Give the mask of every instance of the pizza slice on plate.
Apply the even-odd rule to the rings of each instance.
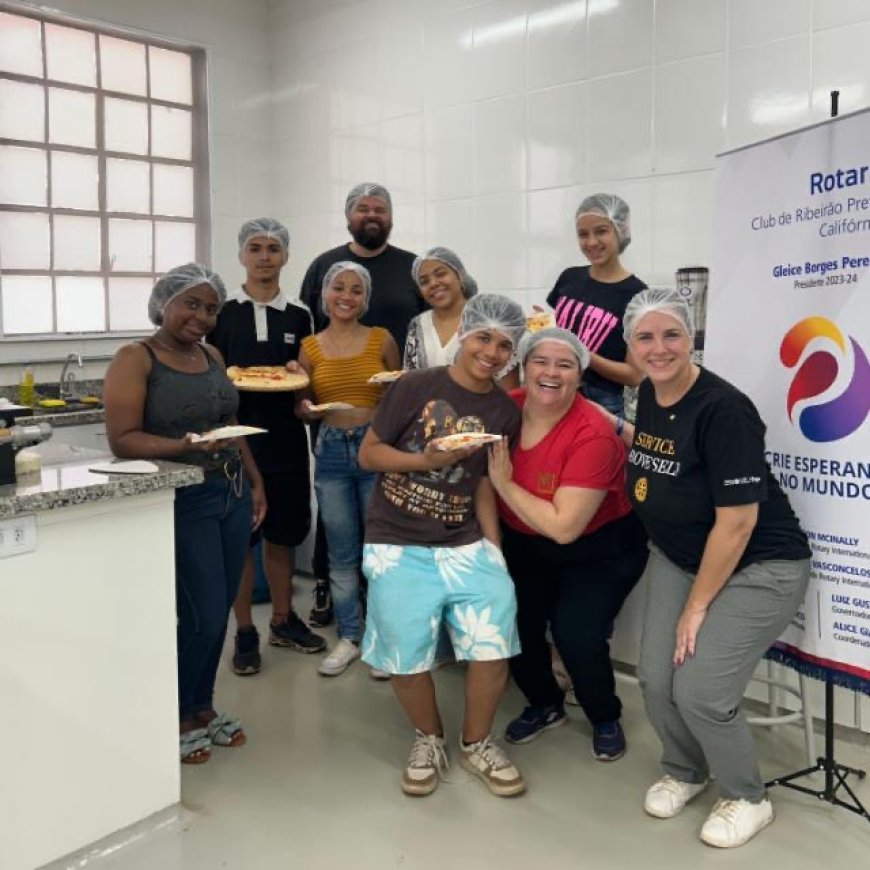
[[[292,391],[301,389],[307,386],[309,382],[308,375],[303,372],[297,373],[292,373],[282,366],[251,366],[247,367],[231,366],[227,368],[227,375],[236,388],[243,391]]]
[[[373,384],[389,384],[399,379],[405,373],[404,370],[394,370],[392,371],[385,371],[379,372],[373,375],[368,379],[368,383]]]
[[[450,451],[463,449],[467,447],[483,445],[500,441],[503,436],[492,433],[468,432],[466,433],[457,433],[435,438],[432,442],[436,449],[443,451]]]

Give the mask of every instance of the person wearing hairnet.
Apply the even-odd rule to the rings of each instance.
[[[367,514],[362,567],[369,582],[367,623],[363,646],[363,661],[390,674],[395,693],[414,730],[414,743],[400,783],[404,793],[418,796],[433,793],[449,766],[446,741],[431,675],[441,626],[446,624],[457,658],[469,662],[465,675],[465,705],[459,744],[460,765],[479,778],[493,794],[506,797],[521,793],[525,787],[521,774],[491,737],[493,718],[508,675],[507,659],[518,653],[515,594],[500,549],[495,496],[486,475],[486,453],[469,446],[452,451],[439,449],[436,439],[446,435],[484,432],[514,440],[519,426],[519,411],[506,393],[494,385],[494,376],[508,361],[526,327],[521,306],[498,294],[480,294],[467,302],[459,319],[459,350],[450,366],[408,372],[387,391],[359,450],[361,466],[379,473]]]
[[[374,477],[358,463],[359,448],[385,387],[368,382],[371,376],[385,370],[397,370],[400,356],[390,332],[380,327],[367,327],[360,324],[373,294],[368,270],[352,261],[338,261],[326,272],[320,301],[329,325],[324,330],[303,340],[299,363],[310,375],[310,388],[297,394],[297,411],[303,420],[320,422],[313,450],[315,459],[314,484],[326,538],[329,575],[337,626],[338,642],[321,664],[318,672],[327,677],[342,674],[360,656],[361,619],[359,595],[359,575],[364,519]],[[335,403],[341,407],[320,408]]]
[[[415,255],[388,243],[394,223],[391,194],[384,186],[374,182],[363,182],[356,185],[348,192],[343,208],[351,241],[317,255],[308,268],[301,284],[300,298],[311,310],[317,332],[328,324],[319,301],[324,278],[330,266],[340,261],[350,261],[364,267],[371,276],[372,290],[370,304],[361,321],[363,325],[383,327],[389,331],[400,351],[404,348],[409,321],[426,308],[410,274]],[[332,609],[328,589],[325,536],[318,516],[312,568],[317,579],[314,593],[315,601],[309,617],[313,625],[326,627],[332,620]],[[316,424],[311,427],[312,438],[316,438]]]
[[[208,761],[213,746],[237,747],[247,739],[239,723],[213,707],[215,682],[232,602],[237,590],[250,534],[263,520],[267,508],[261,477],[244,439],[196,441],[191,437],[237,421],[238,393],[227,378],[222,357],[216,349],[203,343],[227,297],[221,278],[199,264],[191,263],[172,269],[155,283],[148,304],[149,319],[158,327],[152,336],[119,349],[108,369],[103,387],[107,434],[112,453],[121,458],[166,459],[198,466],[204,471],[204,482],[175,490],[174,515],[178,639],[177,643],[181,762],[194,764]]]
[[[608,420],[577,391],[590,354],[574,333],[557,327],[527,334],[519,347],[525,374],[525,387],[510,393],[523,414],[520,439],[511,452],[505,443],[492,447],[488,474],[499,500],[505,558],[516,588],[521,655],[511,660],[511,673],[529,704],[506,728],[506,740],[524,744],[565,722],[564,695],[552,671],[547,625],[573,684],[576,699],[592,725],[592,752],[599,761],[614,761],[623,755],[627,747],[620,721],[621,703],[616,693],[608,641],[612,623],[644,569],[648,554],[645,534],[624,493],[626,452]]]
[[[292,579],[295,568],[295,548],[307,537],[311,523],[308,443],[304,425],[294,414],[295,398],[292,392],[239,392],[239,422],[268,430],[249,443],[264,482],[269,509],[262,526],[251,539],[254,546],[262,539],[263,565],[272,604],[268,644],[314,654],[325,649],[326,639],[312,632],[292,608]],[[302,305],[290,301],[280,288],[280,274],[289,257],[289,232],[274,218],[263,217],[245,221],[238,233],[238,257],[246,273],[245,281],[221,309],[215,328],[206,339],[220,350],[227,365],[248,366],[259,365],[284,366],[290,370],[299,370],[297,361],[302,340],[313,332],[310,314]],[[254,550],[249,549],[234,609],[237,628],[232,668],[237,675],[256,674],[261,668],[259,635],[253,621],[251,608],[254,580]]]
[[[409,324],[403,359],[403,369],[416,369],[451,364],[458,349],[458,326],[461,313],[467,301],[478,293],[477,283],[468,273],[458,255],[446,247],[435,246],[413,260],[412,275],[423,300],[431,307],[415,317]],[[515,354],[506,366],[494,378],[504,390],[511,389],[519,385],[519,361]]]
[[[648,590],[638,671],[647,714],[661,741],[663,776],[646,791],[643,809],[654,818],[671,819],[716,780],[719,797],[699,832],[702,842],[725,849],[742,845],[773,821],[774,815],[758,766],[751,730],[740,711],[741,699],[760,659],[793,619],[804,600],[810,573],[810,547],[788,500],[765,460],[765,426],[751,400],[727,381],[692,362],[694,328],[688,303],[674,291],[647,290],[633,298],[624,315],[625,338],[645,377],[640,386],[635,426],[625,424],[623,436],[630,446],[626,491],[649,536],[651,552],[644,576]]]
[[[554,310],[557,325],[574,333],[590,351],[589,367],[583,374],[581,389],[584,395],[616,414],[622,415],[624,405],[623,394],[625,386],[634,387],[640,382],[641,374],[629,358],[622,334],[622,317],[626,306],[632,297],[646,287],[642,281],[625,269],[619,257],[631,241],[630,209],[626,202],[614,194],[601,193],[586,197],[580,204],[575,215],[575,227],[581,251],[589,262],[588,266],[569,268],[562,272],[546,301]]]

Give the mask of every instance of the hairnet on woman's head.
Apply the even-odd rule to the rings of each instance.
[[[163,321],[163,313],[168,304],[185,291],[202,284],[209,284],[217,294],[219,306],[223,306],[227,297],[225,285],[218,274],[197,263],[188,263],[169,270],[154,284],[148,303],[148,316],[152,323],[159,326]]]
[[[613,224],[620,242],[620,254],[631,243],[631,227],[630,208],[624,200],[613,194],[599,193],[584,198],[580,204],[575,215],[575,223],[584,215],[597,215],[605,217]]]
[[[383,185],[373,182],[363,182],[353,187],[349,192],[346,199],[345,208],[345,216],[348,218],[359,200],[366,197],[378,197],[385,200],[390,212],[392,212],[392,204],[391,197],[387,189]]]
[[[458,338],[461,343],[470,333],[485,330],[495,330],[501,333],[511,341],[514,348],[516,348],[526,329],[526,321],[524,313],[520,305],[505,296],[498,294],[487,293],[478,295],[469,300],[462,310],[458,328]]]
[[[577,359],[581,372],[588,368],[590,356],[589,351],[576,335],[568,330],[557,327],[548,327],[534,332],[527,332],[520,343],[519,350],[519,356],[524,365],[534,348],[543,342],[548,341],[559,343],[568,348]]]
[[[262,237],[277,240],[281,245],[284,252],[284,263],[288,261],[290,239],[288,230],[285,226],[273,218],[264,217],[249,220],[243,224],[239,231],[238,236],[239,255],[240,259],[247,243],[251,238]]]
[[[339,274],[346,271],[354,272],[362,281],[365,293],[364,302],[360,317],[366,313],[369,307],[372,289],[371,277],[369,271],[361,265],[351,261],[339,261],[331,266],[324,276],[321,292],[321,308],[326,317],[330,316],[326,308],[325,293]]]
[[[677,320],[690,338],[694,336],[694,324],[692,312],[688,303],[676,291],[669,289],[658,289],[650,288],[640,292],[631,299],[626,308],[623,318],[624,341],[629,342],[638,323],[647,313],[658,312],[666,314]]]
[[[459,279],[463,295],[467,299],[477,295],[478,289],[476,281],[469,275],[459,257],[451,250],[445,247],[437,246],[426,251],[421,255],[415,258],[412,265],[412,277],[419,288],[419,273],[424,261],[439,261],[454,271]]]

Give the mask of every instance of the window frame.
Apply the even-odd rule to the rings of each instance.
[[[129,219],[151,223],[151,264],[155,268],[157,224],[175,222],[194,225],[196,262],[211,266],[211,222],[208,136],[207,55],[204,46],[63,15],[0,2],[0,12],[39,22],[42,60],[42,77],[0,70],[0,80],[39,85],[44,91],[43,141],[23,140],[0,137],[0,145],[42,151],[46,156],[46,205],[21,205],[0,203],[0,213],[43,214],[48,216],[50,266],[46,269],[2,268],[2,276],[27,277],[50,277],[52,290],[52,324],[57,327],[57,279],[68,277],[100,278],[105,305],[105,329],[101,331],[60,331],[6,334],[3,329],[2,298],[0,302],[0,346],[41,342],[115,341],[149,334],[147,328],[132,330],[111,330],[109,279],[114,278],[145,278],[152,282],[159,271],[112,270],[110,262],[109,224],[112,219]],[[95,85],[89,86],[49,78],[46,33],[47,23],[82,31],[94,35],[95,61]],[[51,88],[95,95],[95,148],[53,143],[49,139],[49,104]],[[97,209],[72,209],[52,205],[52,152],[96,156],[98,172]],[[58,216],[90,217],[100,219],[100,267],[98,271],[56,268],[54,264],[55,220]],[[102,88],[100,36],[125,40],[145,46],[146,83],[145,96]],[[149,176],[149,209],[147,213],[109,211],[107,207],[107,162],[112,159],[134,160],[147,163]],[[147,154],[139,154],[107,150],[105,146],[105,99],[121,99],[147,106]],[[151,97],[150,55],[148,46],[187,54],[191,62],[191,104]],[[191,113],[191,160],[152,156],[152,106],[180,109]],[[158,165],[191,167],[193,174],[193,214],[190,218],[154,213],[154,171]]]

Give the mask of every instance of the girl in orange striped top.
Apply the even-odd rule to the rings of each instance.
[[[297,414],[306,421],[322,420],[314,446],[314,485],[326,535],[331,588],[339,637],[338,644],[323,661],[318,671],[327,677],[342,673],[360,655],[358,646],[361,634],[359,603],[359,573],[364,512],[376,475],[359,468],[358,451],[384,387],[366,383],[378,371],[399,369],[399,350],[388,331],[379,327],[367,327],[358,322],[367,310],[371,293],[371,278],[365,267],[345,260],[332,265],[324,277],[321,304],[330,324],[321,332],[303,339],[299,362],[311,378],[310,389],[299,395]],[[339,401],[351,407],[325,411],[313,411],[312,398],[317,405]]]

